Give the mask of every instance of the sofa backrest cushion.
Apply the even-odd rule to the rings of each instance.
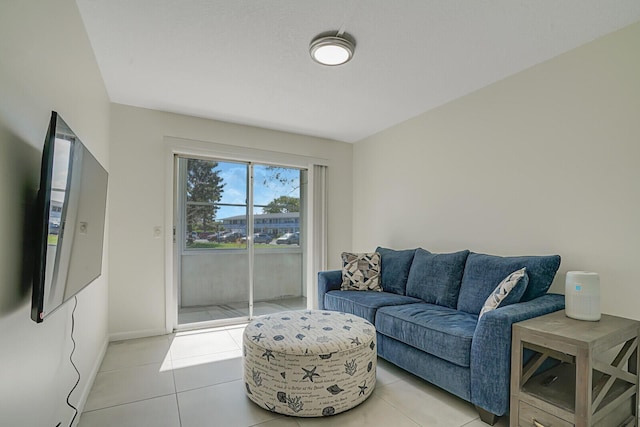
[[[520,301],[528,301],[545,294],[551,285],[560,264],[560,255],[542,256],[530,256],[504,257],[484,254],[470,253],[467,259],[461,285],[457,308],[468,313],[479,314],[482,307],[487,298],[504,278],[513,272],[525,267],[529,281],[526,289]],[[513,301],[507,300],[507,304],[519,301]]]
[[[384,291],[401,295],[405,295],[407,282],[411,266],[415,253],[415,249],[405,250],[396,250],[379,247],[375,250],[381,255],[381,284]]]
[[[426,302],[456,309],[466,259],[469,254],[469,250],[445,254],[435,254],[420,248],[415,251],[407,283],[406,292],[408,296],[419,298]]]

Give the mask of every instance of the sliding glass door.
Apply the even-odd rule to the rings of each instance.
[[[305,193],[303,176],[305,172],[299,169],[213,159],[178,157],[177,168],[176,228],[180,241],[176,240],[176,248],[179,252],[178,291],[178,326],[204,322],[219,322],[245,320],[257,315],[290,309],[306,307],[306,301],[303,268],[304,253],[303,249],[304,233],[301,224],[305,221],[303,197]]]
[[[285,310],[307,308],[306,288],[303,284],[304,246],[303,242],[305,237],[302,225],[305,220],[304,209],[301,209],[304,191],[301,176],[305,172],[296,169],[263,165],[254,165],[253,170],[253,290],[253,315],[261,315]]]

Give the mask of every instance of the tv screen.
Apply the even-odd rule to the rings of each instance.
[[[61,117],[53,110],[44,144],[39,188],[36,202],[35,227],[34,273],[31,316],[34,321],[41,322],[101,274],[104,234],[108,174]]]

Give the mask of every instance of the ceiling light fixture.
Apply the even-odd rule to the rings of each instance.
[[[342,65],[350,60],[353,56],[355,48],[355,42],[352,37],[344,33],[332,36],[322,35],[322,34],[313,39],[310,45],[309,49],[312,59],[320,64],[330,66]]]

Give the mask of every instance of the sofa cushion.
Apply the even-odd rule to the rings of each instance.
[[[406,295],[422,299],[425,302],[452,308],[456,308],[462,278],[466,259],[470,251],[466,250],[454,253],[442,254],[431,253],[419,247],[415,252],[408,279]]]
[[[370,253],[355,253],[343,252],[341,255],[343,263],[342,272],[342,281],[341,290],[347,290],[382,291],[380,283],[380,254],[376,252]]]
[[[471,345],[477,322],[477,316],[472,314],[433,304],[423,303],[382,307],[378,310],[375,321],[375,325],[378,332],[457,365],[467,368],[470,364]]]
[[[391,306],[421,302],[418,299],[392,293],[368,291],[331,291],[325,294],[324,303],[325,309],[330,310],[351,313],[366,319],[373,324],[375,320],[377,309],[384,306]]]
[[[531,256],[503,257],[485,254],[471,253],[467,259],[461,285],[457,308],[460,310],[475,314],[479,313],[485,301],[503,279],[512,272],[525,267],[529,281],[528,285],[520,301],[528,301],[546,293],[552,282],[560,263],[560,256],[556,255],[548,256]]]
[[[527,287],[528,283],[528,278],[525,267],[510,274],[498,284],[498,285],[486,300],[479,314],[478,319],[479,321],[486,312],[494,310],[500,306],[506,306],[514,303],[519,302]]]
[[[384,291],[404,295],[406,294],[406,286],[411,265],[414,257],[415,249],[405,250],[396,250],[379,247],[375,250],[381,255],[381,285]]]

